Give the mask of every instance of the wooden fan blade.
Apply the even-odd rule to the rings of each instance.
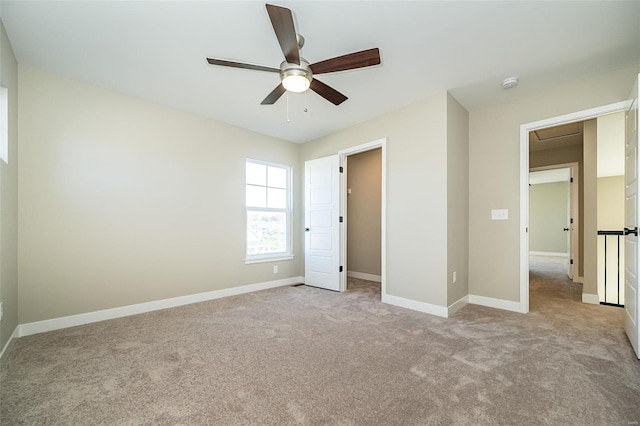
[[[268,13],[275,33],[285,58],[287,62],[300,65],[298,41],[291,10],[283,7],[267,4],[266,7]]]
[[[355,69],[381,64],[380,56],[378,47],[366,50],[352,53],[326,60],[310,65],[313,74],[318,74],[334,72]]]
[[[261,105],[271,105],[275,103],[286,91],[286,90],[282,84],[279,84],[261,103]]]
[[[280,72],[280,68],[275,68],[257,65],[242,63],[231,61],[211,58],[207,58],[208,64],[215,65],[238,68],[270,72]]]
[[[330,102],[337,106],[348,99],[346,96],[336,90],[314,78],[311,82],[310,89],[312,90]]]

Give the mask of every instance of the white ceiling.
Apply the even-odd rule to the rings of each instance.
[[[527,95],[571,81],[631,65],[640,61],[640,1],[621,2],[551,2],[299,1],[276,2],[294,11],[298,31],[307,39],[303,55],[310,63],[369,48],[380,47],[382,64],[373,68],[324,75],[319,78],[350,98],[338,108],[313,93],[290,96],[290,123],[286,123],[286,97],[269,107],[259,103],[279,82],[279,74],[212,66],[205,62],[207,56],[278,67],[283,58],[262,2],[244,1],[107,1],[22,1],[0,0],[0,14],[19,63],[280,138],[303,143],[369,119],[448,89],[469,111]],[[499,82],[509,76],[520,76],[520,86],[504,91]],[[306,102],[309,112],[302,112]]]

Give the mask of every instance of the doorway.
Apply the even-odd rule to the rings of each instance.
[[[381,147],[349,156],[345,160],[345,178],[347,182],[346,222],[347,254],[347,290],[352,290],[352,287],[361,286],[376,288],[376,282],[378,292],[381,279],[381,173]]]
[[[580,228],[578,194],[579,194],[578,163],[571,163],[531,168],[529,188],[530,210],[529,226],[530,230],[529,251],[531,256],[536,256],[554,263],[561,263],[565,265],[565,272],[568,277],[575,282],[580,282],[579,272],[579,254]]]
[[[346,291],[349,277],[377,282],[380,282],[381,298],[384,302],[386,291],[386,138],[339,151],[340,162],[343,172],[341,182],[341,216],[345,219],[340,234],[340,259],[345,271],[340,278],[340,291]],[[367,209],[372,210],[368,214]]]
[[[530,238],[529,231],[529,170],[530,166],[529,141],[529,134],[533,131],[594,119],[600,116],[626,110],[629,106],[629,101],[624,101],[613,104],[521,125],[520,130],[520,259],[520,312],[529,312],[529,242]],[[588,284],[595,287],[597,274],[595,262],[583,262],[584,278],[594,281]],[[596,215],[588,215],[583,222],[585,239],[593,230],[594,238],[597,234],[597,229]],[[587,188],[585,180],[582,191],[585,195],[585,211],[592,203],[595,210],[596,186]],[[597,255],[596,243],[587,245],[585,240],[584,249],[584,259],[595,259]],[[596,168],[596,154],[595,150],[585,149],[583,161]],[[597,294],[583,294],[583,302],[598,303]],[[597,183],[594,178],[592,183]]]

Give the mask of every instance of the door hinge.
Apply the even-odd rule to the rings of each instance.
[[[570,220],[571,225],[572,224],[574,223],[574,219],[572,217]]]
[[[343,272],[343,266],[340,266],[339,268],[339,272]]]
[[[342,173],[344,172],[342,171],[344,171],[342,166],[339,167],[339,172]]]
[[[570,259],[570,264],[573,265],[574,264],[574,260],[572,259]]]
[[[342,223],[343,221],[343,216],[340,216],[339,218],[339,222]]]
[[[574,178],[572,176],[570,179],[571,184],[572,183],[574,182]]]

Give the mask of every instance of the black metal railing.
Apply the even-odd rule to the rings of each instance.
[[[599,304],[604,305],[620,307],[625,307],[620,302],[621,267],[621,249],[620,242],[621,236],[625,235],[625,231],[611,231],[603,230],[597,232],[598,236],[603,236],[604,240],[604,300]],[[608,253],[607,244],[608,240],[613,240],[614,236],[617,249],[616,253],[617,259],[617,284],[617,299],[615,304],[607,299],[607,283],[608,275],[607,266],[610,254]]]

